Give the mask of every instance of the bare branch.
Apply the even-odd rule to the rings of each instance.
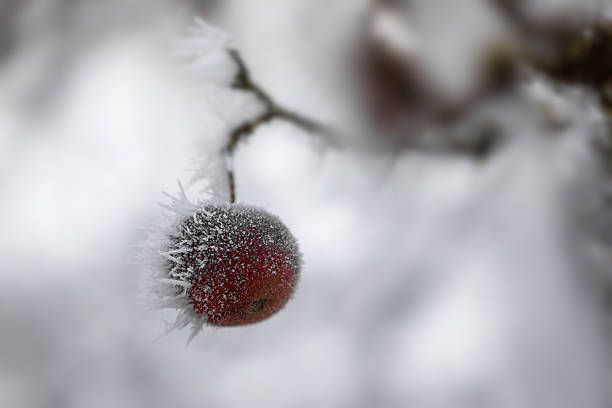
[[[264,113],[257,118],[241,125],[231,133],[236,139],[230,141],[232,150],[240,138],[249,134],[259,125],[270,121],[274,119],[279,119],[287,121],[308,132],[315,133],[326,138],[329,143],[336,144],[338,133],[326,125],[314,119],[310,118],[288,109],[280,105],[260,86],[252,80],[249,70],[238,51],[234,49],[230,49],[229,55],[239,68],[231,88],[252,93],[261,101],[265,109]]]
[[[227,51],[232,60],[236,63],[238,70],[231,87],[234,89],[254,94],[261,102],[264,107],[264,112],[260,115],[253,119],[242,123],[231,131],[223,152],[228,163],[227,168],[227,174],[230,197],[232,203],[236,202],[235,181],[233,170],[231,164],[236,147],[245,138],[253,133],[259,126],[276,119],[284,120],[291,123],[309,133],[315,133],[325,138],[329,143],[334,145],[338,143],[338,133],[333,130],[328,126],[323,124],[316,120],[297,113],[279,105],[273,99],[265,90],[252,80],[249,70],[238,51],[233,48]]]

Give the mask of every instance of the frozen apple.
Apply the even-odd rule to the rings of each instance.
[[[178,277],[187,283],[183,288],[195,313],[206,318],[206,322],[211,325],[224,326],[251,324],[267,318],[282,308],[292,296],[299,277],[301,258],[296,240],[279,218],[260,208],[239,204],[213,204],[196,209],[194,213],[180,222],[171,237],[172,246],[166,252],[172,256],[168,264],[169,277],[174,279]]]

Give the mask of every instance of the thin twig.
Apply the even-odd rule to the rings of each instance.
[[[252,80],[250,73],[244,61],[238,51],[234,49],[229,49],[229,55],[239,68],[231,88],[252,93],[261,101],[264,106],[264,112],[261,116],[250,122],[254,127],[274,119],[281,119],[291,123],[308,132],[312,132],[324,137],[331,143],[337,143],[337,139],[338,133],[326,125],[315,119],[307,117],[284,107],[280,105],[260,86]],[[255,129],[251,129],[246,134],[251,132]]]
[[[227,172],[230,200],[231,204],[236,201],[235,183],[235,179],[231,163],[237,145],[245,138],[250,135],[261,125],[276,119],[284,120],[295,125],[305,131],[311,133],[315,133],[326,138],[332,144],[336,144],[338,140],[337,136],[338,134],[329,127],[314,119],[302,115],[281,106],[275,102],[271,96],[252,79],[249,70],[238,51],[233,48],[227,51],[232,60],[236,63],[238,70],[231,87],[234,89],[252,93],[261,101],[264,107],[264,112],[255,118],[251,120],[243,122],[231,131],[223,152],[226,158],[227,164]]]
[[[230,195],[230,203],[234,203],[236,202],[235,183],[234,173],[232,169],[227,169],[228,183]]]

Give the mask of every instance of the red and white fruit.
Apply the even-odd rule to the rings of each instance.
[[[192,216],[181,220],[171,238],[172,245],[167,251],[172,257],[167,266],[170,278],[184,280],[189,304],[197,315],[205,316],[208,324],[219,326],[229,326],[255,323],[271,316],[283,307],[293,294],[300,273],[301,257],[296,240],[286,226],[275,216],[260,208],[238,204],[217,204],[200,207]]]

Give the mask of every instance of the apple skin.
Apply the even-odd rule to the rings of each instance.
[[[294,293],[299,277],[301,265],[301,257],[296,240],[279,218],[260,208],[241,204],[211,204],[198,209],[192,217],[185,218],[177,227],[177,233],[172,236],[173,247],[169,249],[176,253],[185,278],[190,284],[187,295],[195,313],[206,317],[208,325],[217,326],[232,326],[256,323],[273,315],[285,305]]]

